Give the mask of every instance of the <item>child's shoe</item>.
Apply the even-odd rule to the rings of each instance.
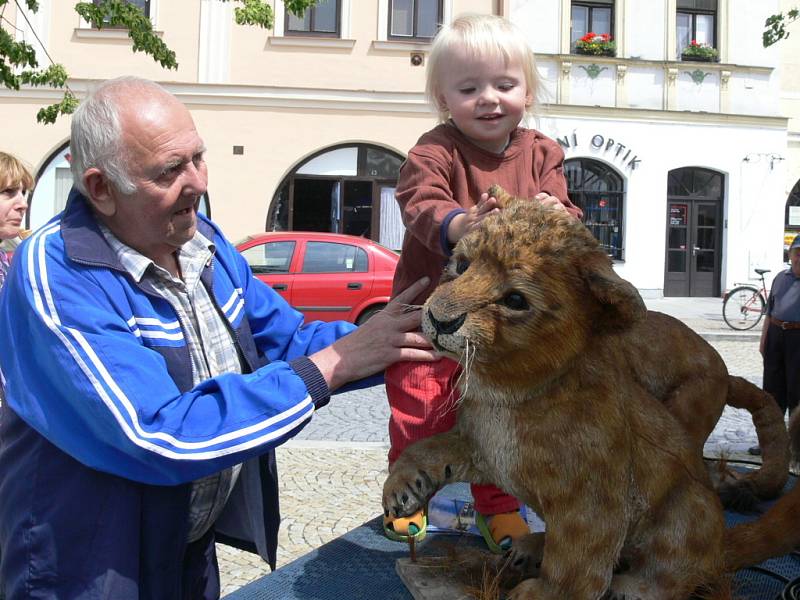
[[[421,509],[407,517],[399,517],[383,516],[383,523],[384,533],[389,540],[407,542],[411,536],[418,542],[425,538],[427,527],[427,516],[424,509]]]
[[[510,549],[514,540],[530,533],[530,529],[527,523],[519,511],[514,511],[485,516],[476,511],[476,524],[490,550],[494,553],[501,554]]]

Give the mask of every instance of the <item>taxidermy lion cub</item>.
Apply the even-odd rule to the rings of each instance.
[[[636,289],[613,272],[610,260],[590,232],[568,214],[527,201],[510,199],[494,188],[490,193],[506,204],[504,210],[460,241],[438,287],[424,305],[423,330],[439,351],[460,361],[463,368],[458,423],[452,431],[412,444],[392,466],[384,488],[384,508],[404,516],[420,508],[440,486],[456,481],[493,483],[532,507],[548,524],[542,554],[541,539],[531,535],[514,544],[515,563],[541,562],[538,578],[525,579],[511,592],[510,599],[594,600],[601,597],[649,600],[685,599],[698,590],[712,598],[726,598],[726,560],[722,509],[702,460],[702,446],[727,402],[751,410],[765,454],[765,467],[744,483],[759,496],[774,496],[783,487],[788,471],[787,436],[781,415],[772,400],[742,379],[730,377],[717,353],[681,323],[657,312],[648,314]]]

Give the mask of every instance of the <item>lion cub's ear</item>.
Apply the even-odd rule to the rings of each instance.
[[[604,323],[615,329],[625,328],[645,318],[647,310],[643,301],[635,287],[629,282],[623,279],[613,270],[610,259],[605,255],[599,252],[591,252],[580,259],[579,270],[591,293],[601,304],[610,318],[604,319]]]
[[[517,199],[510,194],[499,185],[495,184],[488,189],[488,193],[490,197],[494,197],[498,202],[500,208],[507,208],[509,204]]]

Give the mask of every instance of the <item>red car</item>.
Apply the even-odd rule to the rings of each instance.
[[[305,314],[306,321],[319,320],[327,321],[342,320],[360,324],[386,305],[390,297],[393,277],[399,257],[396,253],[368,239],[348,235],[298,231],[258,233],[238,242],[237,248],[248,262],[255,276],[281,294],[291,306]]]

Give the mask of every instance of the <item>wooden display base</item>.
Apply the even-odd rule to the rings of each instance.
[[[396,571],[400,578],[415,600],[469,600],[475,597],[465,592],[465,582],[460,580],[458,571],[447,570],[445,563],[446,558],[441,558],[441,564],[437,565],[431,564],[433,559],[428,559],[423,562],[413,562],[408,558],[401,558],[396,561]]]

